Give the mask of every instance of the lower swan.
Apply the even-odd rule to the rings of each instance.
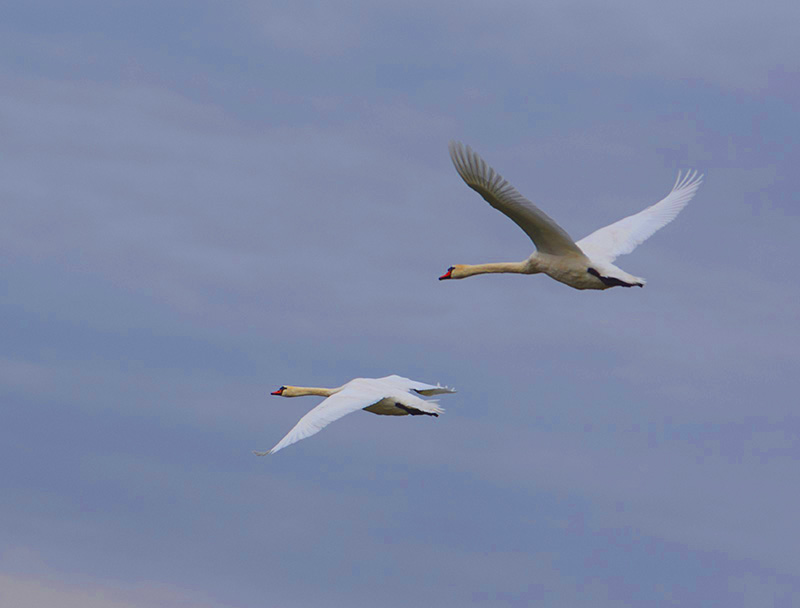
[[[269,451],[253,453],[259,456],[272,454],[294,443],[317,433],[330,423],[350,413],[361,409],[380,415],[400,416],[411,415],[426,415],[436,417],[445,410],[438,406],[436,400],[427,400],[420,397],[456,392],[452,388],[418,382],[396,375],[380,378],[356,378],[338,388],[320,388],[289,386],[282,386],[270,394],[285,397],[293,397],[313,395],[327,397],[320,404],[303,416],[285,437]]]

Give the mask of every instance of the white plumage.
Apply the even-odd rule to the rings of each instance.
[[[618,256],[628,254],[657,231],[672,221],[694,196],[702,181],[702,175],[698,176],[697,171],[688,171],[683,176],[679,173],[673,189],[665,198],[640,212],[599,229],[577,242],[578,247],[590,258],[612,263]]]
[[[578,289],[605,289],[618,285],[627,287],[645,285],[644,279],[629,274],[611,263],[619,256],[629,253],[658,230],[674,219],[693,197],[701,184],[703,176],[694,171],[678,177],[672,190],[664,199],[640,212],[596,231],[576,243],[563,228],[522,195],[468,146],[455,142],[450,142],[450,155],[456,169],[464,181],[494,207],[510,218],[530,237],[537,249],[527,260],[520,262],[452,266],[440,279],[459,279],[478,274],[507,272],[529,274],[544,273],[561,282]]]
[[[289,397],[312,395],[325,396],[325,400],[301,418],[288,434],[270,450],[265,452],[253,452],[259,456],[272,454],[294,443],[317,433],[329,424],[350,413],[362,409],[380,415],[404,416],[409,415],[422,415],[437,416],[445,411],[437,405],[437,400],[427,400],[420,397],[456,392],[451,388],[419,382],[396,375],[381,378],[357,378],[335,389],[283,386],[271,394]]]

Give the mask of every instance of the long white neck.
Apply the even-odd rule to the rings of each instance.
[[[328,388],[302,387],[292,386],[287,386],[280,396],[289,397],[309,396],[310,395],[328,397],[341,390],[341,387],[332,389]]]
[[[474,265],[457,265],[451,275],[454,278],[463,278],[479,274],[494,273],[516,273],[527,274],[531,273],[531,269],[528,260],[520,262],[489,263]]]

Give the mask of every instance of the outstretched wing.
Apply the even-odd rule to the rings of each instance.
[[[516,223],[531,239],[540,252],[557,255],[575,254],[580,255],[581,251],[563,228],[523,196],[499,174],[492,169],[483,159],[468,146],[452,141],[449,146],[450,155],[455,168],[467,185],[480,194],[491,206],[500,211]]]
[[[378,392],[363,388],[346,388],[327,398],[301,418],[286,436],[268,452],[253,452],[257,455],[261,456],[274,453],[290,445],[317,433],[329,424],[350,413],[375,404],[385,396]]]
[[[420,382],[396,375],[391,375],[378,380],[394,385],[403,391],[413,391],[424,396],[430,396],[440,394],[456,393],[455,389],[449,387],[438,385],[432,385]]]
[[[618,256],[630,253],[639,245],[675,218],[678,214],[694,196],[702,182],[703,176],[694,171],[681,176],[680,172],[672,190],[664,199],[636,214],[627,217],[592,233],[577,243],[578,247],[591,259],[597,261],[613,262]]]

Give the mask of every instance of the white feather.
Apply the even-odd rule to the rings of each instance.
[[[433,400],[420,399],[419,394],[425,395],[454,393],[455,389],[419,382],[395,375],[378,379],[357,378],[345,384],[339,389],[331,389],[335,392],[302,417],[283,439],[270,450],[266,452],[253,452],[259,456],[272,454],[296,442],[316,434],[329,424],[350,413],[362,409],[381,415],[408,415],[410,411],[437,416],[445,411]],[[319,389],[307,389],[311,391]]]
[[[480,274],[495,273],[546,274],[556,280],[577,289],[601,290],[616,286],[643,286],[646,281],[642,278],[629,274],[612,263],[618,256],[632,252],[637,246],[676,217],[697,192],[703,177],[696,172],[679,175],[674,187],[667,197],[644,210],[594,232],[575,244],[564,230],[536,206],[525,198],[468,146],[455,142],[450,142],[450,155],[456,169],[464,181],[494,207],[514,221],[533,241],[537,250],[524,261],[477,264],[460,264],[452,266],[439,279],[461,279]]]
[[[699,175],[695,172],[688,172],[682,177],[680,173],[672,190],[665,198],[640,212],[597,230],[576,243],[591,260],[613,262],[618,256],[628,254],[657,231],[672,221],[694,196],[702,183],[703,175]]]

